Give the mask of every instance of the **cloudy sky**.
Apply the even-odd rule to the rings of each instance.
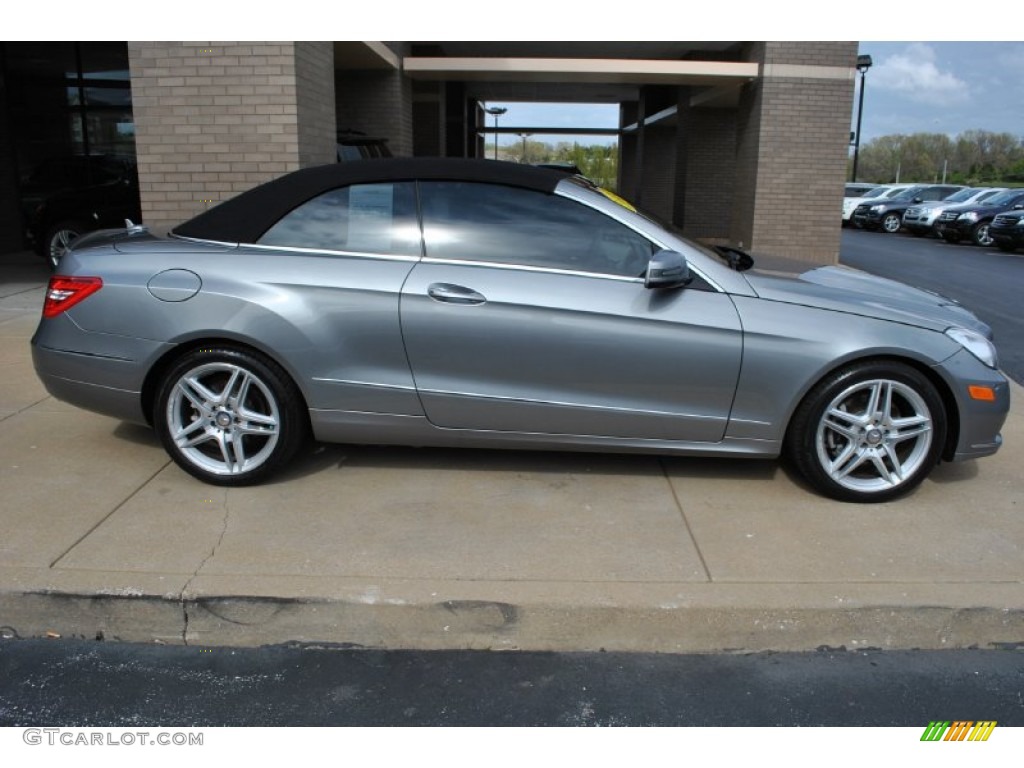
[[[1010,133],[1024,137],[1024,42],[860,42],[860,53],[872,55],[873,67],[867,72],[861,141],[892,133],[935,132],[953,136],[965,130],[976,129]]]

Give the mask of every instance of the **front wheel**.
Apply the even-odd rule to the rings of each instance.
[[[890,213],[885,215],[882,221],[882,227],[884,231],[891,234],[896,233],[899,231],[902,225],[902,220],[900,215],[896,213]]]
[[[287,463],[305,439],[307,422],[302,407],[302,398],[291,379],[273,362],[248,350],[230,347],[214,347],[195,350],[187,354],[169,370],[160,389],[155,405],[154,424],[162,443],[174,461],[188,473],[211,484],[237,486],[258,483]]]
[[[971,237],[975,245],[986,247],[993,245],[994,241],[989,232],[989,222],[980,222],[972,228]]]
[[[945,414],[941,399],[934,385],[916,369],[898,362],[868,362],[849,366],[830,375],[810,391],[795,413],[787,435],[787,454],[807,480],[820,492],[835,499],[854,502],[883,502],[907,493],[921,483],[938,461],[945,437]]]

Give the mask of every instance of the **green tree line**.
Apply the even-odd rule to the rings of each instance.
[[[981,130],[968,130],[952,138],[945,134],[934,133],[896,134],[875,138],[860,147],[857,180],[882,183],[900,181],[941,182],[967,184],[990,184],[997,182],[1024,184],[1024,140],[1010,133],[998,133]]]
[[[578,167],[584,175],[599,185],[613,191],[617,188],[618,147],[614,145],[582,145],[572,142],[558,142],[554,144],[526,139],[527,140],[500,146],[499,158],[508,161],[532,164],[546,162],[572,163]]]

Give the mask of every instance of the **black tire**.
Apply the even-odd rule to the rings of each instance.
[[[887,233],[892,234],[898,233],[902,226],[902,218],[900,214],[893,212],[885,214],[881,222],[881,230]]]
[[[938,462],[945,441],[946,415],[940,395],[926,376],[908,365],[892,361],[867,361],[851,365],[830,374],[810,391],[795,412],[788,429],[785,449],[789,458],[813,487],[826,496],[848,502],[884,502],[908,493],[920,484]]]
[[[994,241],[989,232],[990,222],[988,221],[977,222],[971,230],[971,238],[973,243],[978,246],[987,247],[992,245]]]
[[[88,230],[79,223],[74,221],[62,221],[50,227],[47,231],[41,244],[42,254],[52,271],[56,270],[58,264],[71,243],[78,237]]]
[[[274,362],[253,351],[228,345],[193,350],[182,357],[167,371],[155,400],[153,422],[157,433],[171,458],[189,474],[214,485],[239,486],[260,483],[287,464],[306,439],[308,432],[308,420],[300,392],[287,374]]]

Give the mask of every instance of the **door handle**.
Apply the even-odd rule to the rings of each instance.
[[[441,283],[433,283],[428,286],[427,293],[432,299],[440,302],[467,305],[478,305],[486,302],[486,298],[481,294],[469,288],[455,284]]]

